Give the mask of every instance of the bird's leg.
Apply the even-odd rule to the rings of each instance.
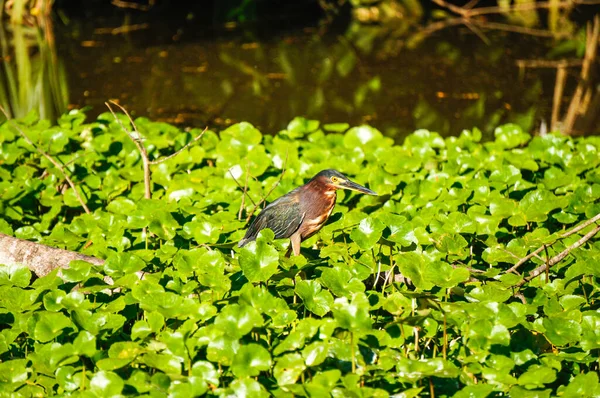
[[[291,245],[286,254],[286,257],[289,257],[292,250],[295,256],[296,256],[300,254],[300,250],[301,238],[299,233],[294,233],[290,238]]]

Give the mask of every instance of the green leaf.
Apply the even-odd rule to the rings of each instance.
[[[35,325],[34,334],[36,340],[43,342],[47,342],[53,339],[63,333],[63,329],[68,328],[72,328],[74,327],[70,319],[65,316],[61,313],[42,312],[39,317]]]
[[[0,265],[0,285],[5,285],[22,287],[26,287],[29,285],[32,275],[30,270],[25,266],[18,264],[13,264],[11,265]]]
[[[145,265],[144,261],[136,255],[129,253],[112,253],[106,260],[104,264],[104,268],[105,272],[109,275],[116,275],[131,274],[144,269]]]
[[[279,255],[276,249],[268,243],[273,240],[274,236],[273,231],[268,230],[262,230],[256,241],[251,242],[241,249],[240,254],[240,266],[246,278],[251,282],[261,282],[266,281],[277,272],[279,261]]]
[[[170,212],[166,211],[157,211],[151,215],[151,220],[149,224],[149,231],[157,235],[160,239],[167,240],[171,240],[176,235],[176,231],[181,227],[179,225]]]
[[[336,267],[323,269],[320,279],[325,287],[329,288],[336,296],[340,297],[344,296],[349,297],[354,293],[365,291],[365,286],[361,281],[354,277],[349,270],[340,266],[334,266]]]
[[[562,397],[566,398],[593,397],[597,396],[600,391],[600,385],[598,379],[598,374],[595,372],[588,372],[590,373],[580,374],[574,377],[562,392]]]
[[[18,384],[25,383],[28,378],[27,359],[12,359],[0,363],[0,381],[3,383],[13,383]]]
[[[529,389],[538,388],[543,388],[545,384],[550,384],[556,380],[556,370],[543,366],[538,366],[534,365],[529,367],[527,371],[518,378],[518,384],[525,387]]]
[[[382,222],[377,219],[371,217],[367,217],[361,221],[356,229],[351,232],[350,237],[361,249],[366,250],[370,249],[378,242],[382,235],[382,231],[384,230],[385,226]]]
[[[273,374],[279,386],[284,386],[295,383],[305,369],[304,361],[300,354],[292,353],[291,354],[287,354],[277,359],[273,370]]]
[[[320,342],[315,342],[307,346],[306,346],[302,352],[302,357],[304,358],[306,366],[310,367],[313,366],[317,366],[324,362],[327,357],[328,353],[328,347],[326,343]]]
[[[266,398],[270,396],[270,394],[266,392],[260,383],[251,379],[246,378],[242,379],[237,379],[233,381],[229,387],[231,390],[234,396],[238,397],[253,398]]]
[[[555,317],[551,318],[544,318],[542,322],[543,326],[545,329],[545,335],[551,343],[557,346],[564,346],[579,340],[582,332],[582,327],[580,323],[570,319],[562,319]]]
[[[214,321],[214,325],[222,330],[226,334],[237,339],[249,333],[253,328],[262,326],[263,322],[263,319],[257,310],[247,305],[231,304],[224,307],[217,316]]]
[[[413,252],[408,252],[395,256],[396,263],[398,264],[400,271],[405,277],[409,278],[416,287],[423,290],[430,290],[434,285],[426,277],[428,265],[424,256]]]
[[[333,296],[327,291],[322,289],[321,285],[316,281],[307,281],[301,280],[296,283],[295,292],[303,302],[306,309],[318,316],[323,316],[329,312],[333,304]]]
[[[444,378],[452,378],[457,377],[459,373],[459,369],[451,363],[440,358],[416,360],[400,357],[396,365],[397,375],[399,379],[408,382],[415,382],[426,377],[433,376]]]
[[[333,310],[334,319],[338,322],[339,326],[353,332],[358,332],[370,330],[373,322],[369,314],[370,305],[365,293],[355,293],[350,301],[345,297],[336,299],[334,303]]]
[[[531,138],[528,134],[524,133],[519,125],[513,124],[506,124],[495,129],[494,133],[496,141],[495,142],[505,149],[513,148],[522,145],[527,142]]]
[[[99,371],[93,375],[90,381],[90,390],[99,396],[103,396],[107,397],[120,395],[123,389],[125,383],[117,374],[112,372],[106,371]]]
[[[235,355],[231,367],[232,371],[236,377],[240,378],[259,375],[261,371],[265,371],[271,368],[271,357],[268,351],[260,345],[252,343],[244,346],[241,346]]]
[[[438,262],[433,264],[432,264],[425,269],[425,279],[437,286],[447,288],[451,288],[469,279],[470,273],[467,269],[459,267],[455,268],[444,262]]]

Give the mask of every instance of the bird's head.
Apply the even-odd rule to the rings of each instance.
[[[327,190],[334,191],[340,189],[344,189],[351,190],[370,195],[378,195],[375,192],[350,180],[350,179],[338,171],[331,169],[320,171],[312,180],[322,186]]]

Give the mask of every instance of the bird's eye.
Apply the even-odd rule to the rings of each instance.
[[[336,183],[340,180],[336,177],[334,176],[332,176],[330,180],[331,180],[332,183]]]

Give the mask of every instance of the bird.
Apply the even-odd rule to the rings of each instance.
[[[276,239],[289,238],[291,242],[291,248],[295,256],[299,255],[301,242],[309,238],[321,229],[331,214],[337,199],[336,191],[340,189],[351,190],[370,195],[377,195],[375,192],[354,182],[338,171],[331,169],[321,171],[305,184],[280,197],[265,207],[253,221],[248,228],[243,238],[239,242],[238,247],[242,247],[256,239],[259,232],[266,228],[270,228],[274,233]],[[288,249],[287,257],[291,253]]]

